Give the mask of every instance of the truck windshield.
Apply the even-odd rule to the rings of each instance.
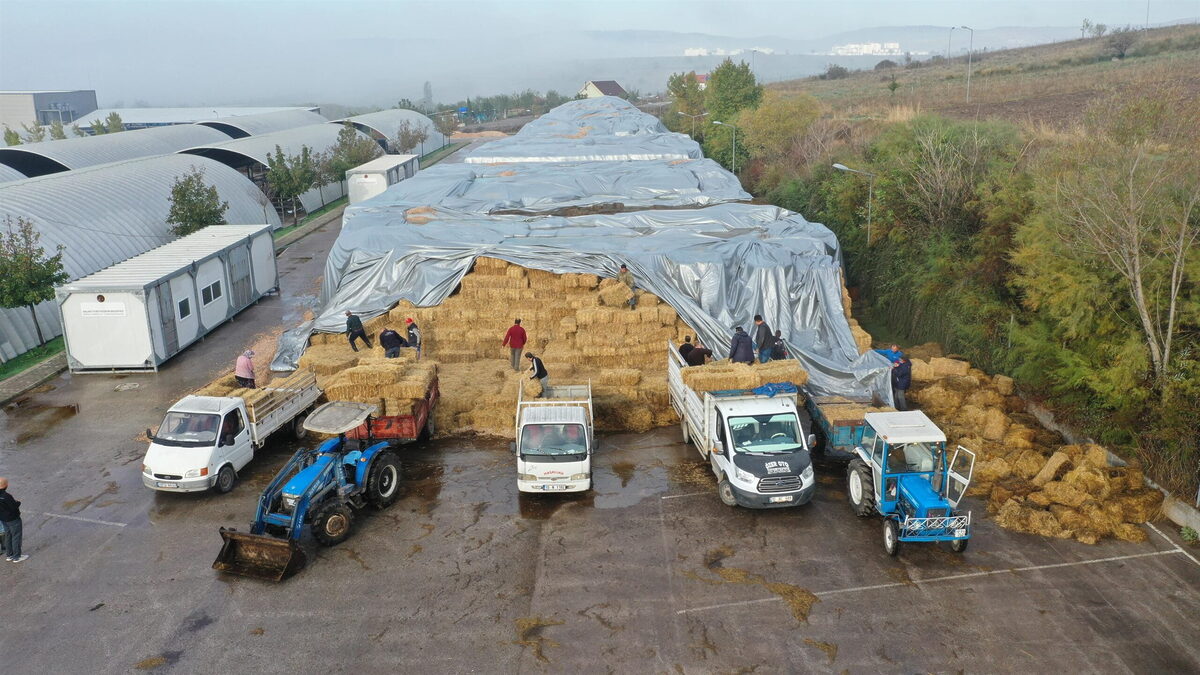
[[[522,427],[520,451],[523,456],[547,456],[582,455],[587,453],[586,436],[583,426],[579,424],[530,424]]]
[[[905,444],[889,445],[888,452],[888,473],[930,472],[934,470],[940,447],[939,443],[918,442]]]
[[[800,429],[795,413],[785,413],[731,417],[729,423],[735,450],[740,453],[778,453],[793,452],[803,447],[800,438]]]
[[[212,445],[216,441],[219,422],[219,415],[171,411],[167,414],[155,435],[154,442],[163,445],[185,447],[199,447]]]

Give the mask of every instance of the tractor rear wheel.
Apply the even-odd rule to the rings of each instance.
[[[366,498],[369,503],[376,508],[382,509],[394,503],[399,495],[400,462],[394,452],[386,451],[379,454],[373,461],[367,478],[366,491]]]
[[[319,508],[313,519],[312,524],[312,533],[319,543],[325,546],[333,546],[342,542],[349,536],[354,522],[354,513],[346,504],[331,502]]]
[[[899,529],[897,523],[893,520],[889,518],[884,520],[883,535],[885,551],[891,556],[895,556],[899,553],[900,547],[900,541],[898,535]]]
[[[950,544],[951,550],[956,553],[961,553],[966,550],[968,545],[969,539],[958,539],[956,540],[952,540]]]
[[[861,459],[854,459],[849,464],[847,470],[848,487],[847,492],[850,503],[855,514],[860,517],[865,517],[871,515],[875,512],[875,502],[874,487],[870,470]]]
[[[722,502],[729,507],[737,506],[737,500],[731,484],[727,478],[722,477],[718,484],[718,494]]]

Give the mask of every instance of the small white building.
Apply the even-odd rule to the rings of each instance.
[[[588,81],[578,93],[576,97],[583,98],[596,98],[604,96],[626,97],[627,93],[616,81],[596,80],[598,81]]]
[[[385,191],[388,187],[413,176],[420,170],[418,155],[386,155],[346,171],[350,204],[356,204],[371,198]]]
[[[157,370],[158,366],[278,286],[271,225],[214,225],[55,289],[61,317],[69,366],[73,373]]]

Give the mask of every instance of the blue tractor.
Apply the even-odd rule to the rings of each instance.
[[[393,503],[399,496],[400,462],[387,442],[376,442],[370,437],[363,440],[348,439],[345,434],[369,421],[376,408],[372,405],[331,401],[319,407],[305,419],[304,428],[312,432],[337,435],[314,448],[299,450],[277,474],[260,496],[255,518],[248,533],[222,528],[223,547],[212,567],[220,571],[276,581],[281,580],[306,566],[307,557],[300,543],[306,524],[317,542],[325,546],[333,546],[345,540],[351,533],[357,514],[369,506],[381,509]]]
[[[867,517],[877,513],[883,516],[883,540],[888,555],[897,556],[902,542],[928,542],[949,541],[953,552],[965,551],[971,535],[971,514],[960,512],[957,508],[970,483],[975,457],[971,451],[959,446],[951,457],[947,458],[945,434],[921,411],[866,413],[861,443],[854,448],[855,456],[847,466],[848,498],[856,516]]]

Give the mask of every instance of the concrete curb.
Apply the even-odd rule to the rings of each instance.
[[[5,404],[29,390],[38,386],[53,378],[63,371],[67,369],[66,353],[64,352],[55,355],[16,374],[0,382],[0,405]]]

